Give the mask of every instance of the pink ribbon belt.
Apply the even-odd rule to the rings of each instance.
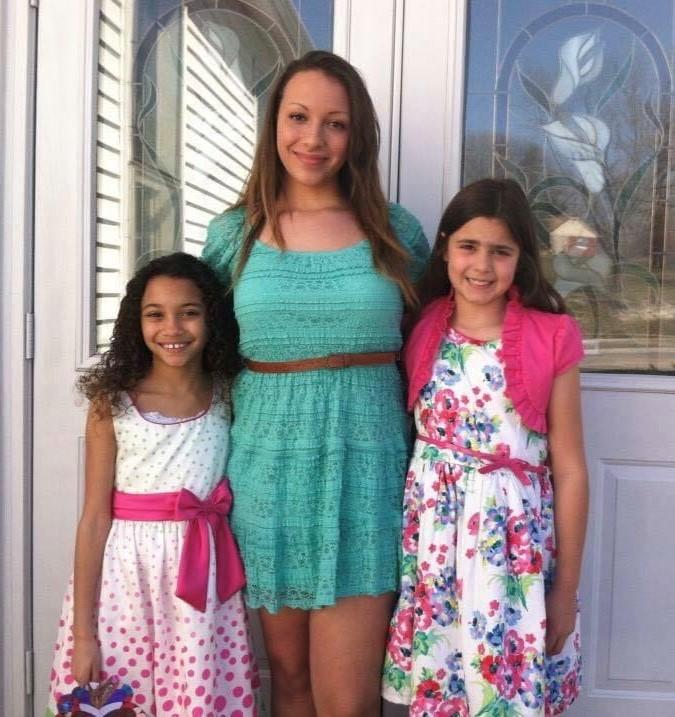
[[[231,507],[232,499],[227,478],[223,478],[208,497],[202,501],[186,488],[176,492],[137,494],[113,491],[112,515],[115,519],[145,521],[188,521],[181,555],[175,595],[203,613],[206,607],[210,561],[209,526],[214,539],[216,572],[216,587],[219,600],[223,602],[245,585],[245,577],[242,562],[227,519]]]
[[[527,473],[534,473],[541,477],[547,475],[548,469],[546,465],[533,465],[524,460],[510,456],[510,449],[507,445],[503,452],[495,453],[487,453],[473,450],[446,440],[436,439],[428,436],[418,435],[416,439],[445,449],[455,451],[478,459],[485,464],[477,471],[482,474],[487,474],[502,469],[510,470],[523,485],[528,486],[533,484]]]

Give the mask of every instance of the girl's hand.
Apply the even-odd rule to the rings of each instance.
[[[71,673],[73,677],[80,686],[84,686],[90,682],[99,682],[101,663],[101,657],[99,645],[95,638],[79,637],[74,638],[74,645],[71,666]]]
[[[567,638],[575,629],[577,613],[577,600],[576,591],[559,587],[554,584],[552,588],[546,597],[546,636],[545,643],[547,656],[555,655],[561,652]]]

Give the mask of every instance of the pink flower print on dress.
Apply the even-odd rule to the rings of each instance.
[[[410,706],[409,717],[427,717],[430,715],[437,717],[469,717],[468,707],[464,698],[460,697],[445,699],[441,701],[428,698],[421,697],[415,699]]]
[[[414,629],[415,632],[426,630],[428,630],[432,623],[433,614],[430,597],[424,586],[419,591],[419,595],[416,595],[417,601],[414,611],[415,616]]]
[[[436,680],[428,679],[418,685],[416,693],[418,697],[421,697],[434,700],[439,700],[442,696],[440,690],[440,685]]]
[[[412,644],[414,615],[412,607],[398,613],[390,626],[387,649],[388,656],[394,664],[402,669],[406,670],[410,669],[411,663],[411,655],[407,647]]]
[[[510,515],[507,521],[507,539],[510,546],[517,546],[519,549],[527,546],[531,543],[528,528],[528,523],[526,514],[522,513],[518,515]]]
[[[403,541],[404,549],[409,553],[415,553],[417,547],[419,535],[419,520],[414,518],[406,522],[408,523],[404,526],[403,535]]]

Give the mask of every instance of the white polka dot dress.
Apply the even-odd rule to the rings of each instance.
[[[98,634],[105,677],[116,675],[133,689],[135,703],[148,714],[163,717],[249,717],[257,715],[256,696],[259,680],[251,646],[245,609],[240,591],[221,604],[217,598],[214,548],[212,535],[206,609],[203,613],[175,596],[186,521],[136,521],[113,519],[103,557],[98,615]],[[222,478],[227,455],[228,406],[215,402],[208,410],[192,418],[168,422],[155,414],[142,415],[127,397],[123,409],[113,420],[117,444],[115,488],[128,494],[174,492],[186,488],[202,500],[208,497]],[[64,602],[51,678],[48,714],[57,714],[56,701],[76,686],[70,673],[73,640],[71,631],[73,597],[71,580]]]

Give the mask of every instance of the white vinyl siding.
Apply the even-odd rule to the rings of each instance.
[[[124,219],[123,200],[125,195],[123,179],[128,158],[123,157],[128,143],[124,136],[124,74],[125,70],[124,23],[125,15],[120,0],[101,0],[98,49],[96,137],[96,302],[95,306],[96,344],[98,351],[108,347],[113,324],[117,313],[124,279],[123,273],[124,251],[128,230]]]

